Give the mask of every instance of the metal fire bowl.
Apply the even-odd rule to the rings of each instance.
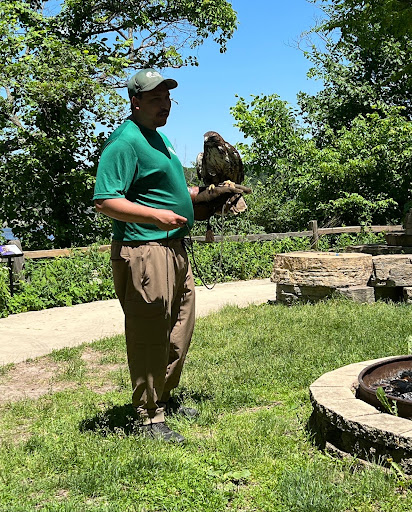
[[[396,376],[402,370],[412,370],[412,354],[405,356],[400,356],[387,360],[373,364],[367,367],[359,374],[358,379],[359,385],[357,395],[360,399],[381,410],[382,406],[376,395],[376,391],[371,386],[375,384],[382,379],[390,379]],[[412,401],[399,398],[386,393],[388,398],[396,402],[399,416],[412,419]]]

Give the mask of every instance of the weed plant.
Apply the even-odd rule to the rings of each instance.
[[[70,257],[59,257],[54,259],[26,260],[25,268],[21,276],[21,281],[15,285],[15,294],[10,297],[8,268],[0,263],[0,318],[16,313],[84,303],[100,300],[110,299],[115,297],[110,264],[110,256],[108,252],[99,252],[96,245],[89,252],[73,251]],[[204,282],[208,283],[265,278],[270,276],[273,265],[273,257],[277,253],[311,249],[309,238],[286,238],[279,240],[260,242],[229,242],[210,244],[193,243],[193,254],[189,252],[195,278],[196,285],[200,285]],[[345,234],[320,238],[319,250],[342,250],[348,245],[383,242],[382,234],[361,233],[356,235]]]
[[[229,307],[197,321],[193,341],[181,383],[174,397],[186,405],[197,407],[201,414],[196,421],[171,416],[169,425],[187,438],[186,445],[178,446],[142,438],[138,434],[134,412],[131,406],[123,337],[108,338],[91,344],[55,352],[49,356],[11,367],[0,379],[0,386],[22,377],[24,364],[42,368],[57,364],[58,374],[65,374],[65,367],[79,366],[81,372],[72,371],[59,392],[49,391],[39,398],[1,401],[0,409],[0,512],[58,511],[73,512],[408,512],[412,509],[412,492],[409,481],[402,472],[372,464],[365,465],[354,457],[340,460],[318,450],[307,427],[311,409],[308,386],[324,373],[350,363],[404,353],[411,332],[412,310],[409,306],[380,303],[359,305],[345,300],[332,300],[314,305]]]

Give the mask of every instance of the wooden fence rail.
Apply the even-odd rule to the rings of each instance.
[[[310,230],[295,232],[243,235],[224,236],[224,241],[268,241],[286,238],[311,237],[313,243],[315,246],[319,236],[333,234],[369,232],[395,232],[404,230],[401,225],[375,226],[354,226],[327,228],[317,228],[317,221],[310,221]],[[51,249],[53,250],[24,251],[24,257],[31,259],[52,258],[60,256],[70,256],[72,249]],[[194,236],[191,240],[201,243],[208,243],[203,236]],[[103,245],[98,248],[99,251],[104,252],[110,250],[111,245]],[[85,252],[89,250],[89,247],[76,248]],[[215,236],[215,242],[221,241],[222,236]]]

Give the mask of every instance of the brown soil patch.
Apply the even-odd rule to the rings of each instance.
[[[55,362],[51,357],[45,356],[33,361],[24,362],[15,364],[5,375],[0,376],[0,405],[25,399],[36,399],[46,394],[75,388],[80,382],[76,379],[71,379],[63,375],[73,362],[67,361]],[[111,374],[117,370],[126,368],[126,364],[103,364],[99,363],[104,354],[87,347],[81,355],[81,360],[84,366],[84,374],[87,378],[87,387],[98,393],[104,393],[119,387],[113,380]]]

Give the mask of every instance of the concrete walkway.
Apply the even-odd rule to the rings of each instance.
[[[77,345],[110,336],[123,333],[124,325],[123,314],[117,299],[65,307],[56,308],[34,312],[21,313],[0,319],[0,365],[19,362],[49,353],[53,350]],[[211,290],[201,287],[196,287],[196,316],[201,317],[219,309],[226,304],[233,304],[243,307],[249,304],[260,304],[275,299],[275,284],[271,283],[269,279],[259,280],[241,281],[218,284]]]

